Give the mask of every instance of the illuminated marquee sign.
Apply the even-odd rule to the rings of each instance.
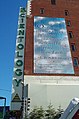
[[[70,49],[69,44],[67,32],[66,27],[65,19],[63,18],[55,18],[43,17],[35,16],[34,19],[34,73],[39,73],[56,74],[74,74],[74,71],[72,61]]]

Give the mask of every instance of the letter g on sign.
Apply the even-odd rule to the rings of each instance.
[[[17,69],[16,68],[15,73],[17,76],[21,76],[22,74],[22,70],[21,69]]]

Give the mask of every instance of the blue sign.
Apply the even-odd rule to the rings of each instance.
[[[68,38],[66,27],[65,19],[63,18],[55,18],[43,17],[35,16],[34,19],[34,73],[51,74],[74,74],[73,64],[72,61],[70,49]]]

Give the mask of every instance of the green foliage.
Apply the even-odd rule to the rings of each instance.
[[[0,118],[4,117],[3,116],[3,113],[1,111],[0,113]]]
[[[31,112],[30,111],[29,118],[28,119],[59,119],[59,118],[61,115],[63,111],[59,105],[59,107],[56,111],[54,107],[53,109],[53,106],[50,104],[45,111],[42,107],[37,108],[39,107],[34,108]],[[26,119],[28,118],[24,118]]]
[[[55,118],[53,119],[59,119],[59,118],[63,112],[63,108],[62,110],[60,105],[56,112]]]
[[[55,117],[56,113],[56,112],[52,105],[50,104],[47,109],[46,111],[45,109],[45,119],[55,119],[52,117]]]
[[[4,119],[9,119],[11,117],[16,117],[16,111],[8,111],[10,112],[7,111],[4,117]]]
[[[42,107],[38,108],[37,107],[33,109],[29,116],[29,119],[44,119],[44,111]]]

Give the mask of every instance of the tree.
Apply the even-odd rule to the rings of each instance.
[[[44,119],[44,111],[42,107],[38,108],[37,107],[33,109],[29,115],[29,119]]]
[[[62,108],[61,107],[60,105],[56,112],[56,114],[54,118],[55,119],[59,119],[60,118],[62,113],[64,112]]]
[[[42,107],[37,107],[32,110],[29,114],[29,118],[26,117],[25,119],[59,119],[59,118],[61,115],[63,111],[59,105],[59,107],[56,111],[55,108],[50,104],[45,111]]]
[[[45,109],[45,119],[54,119],[54,118],[56,114],[56,112],[52,105],[50,104],[47,109],[46,111]]]

